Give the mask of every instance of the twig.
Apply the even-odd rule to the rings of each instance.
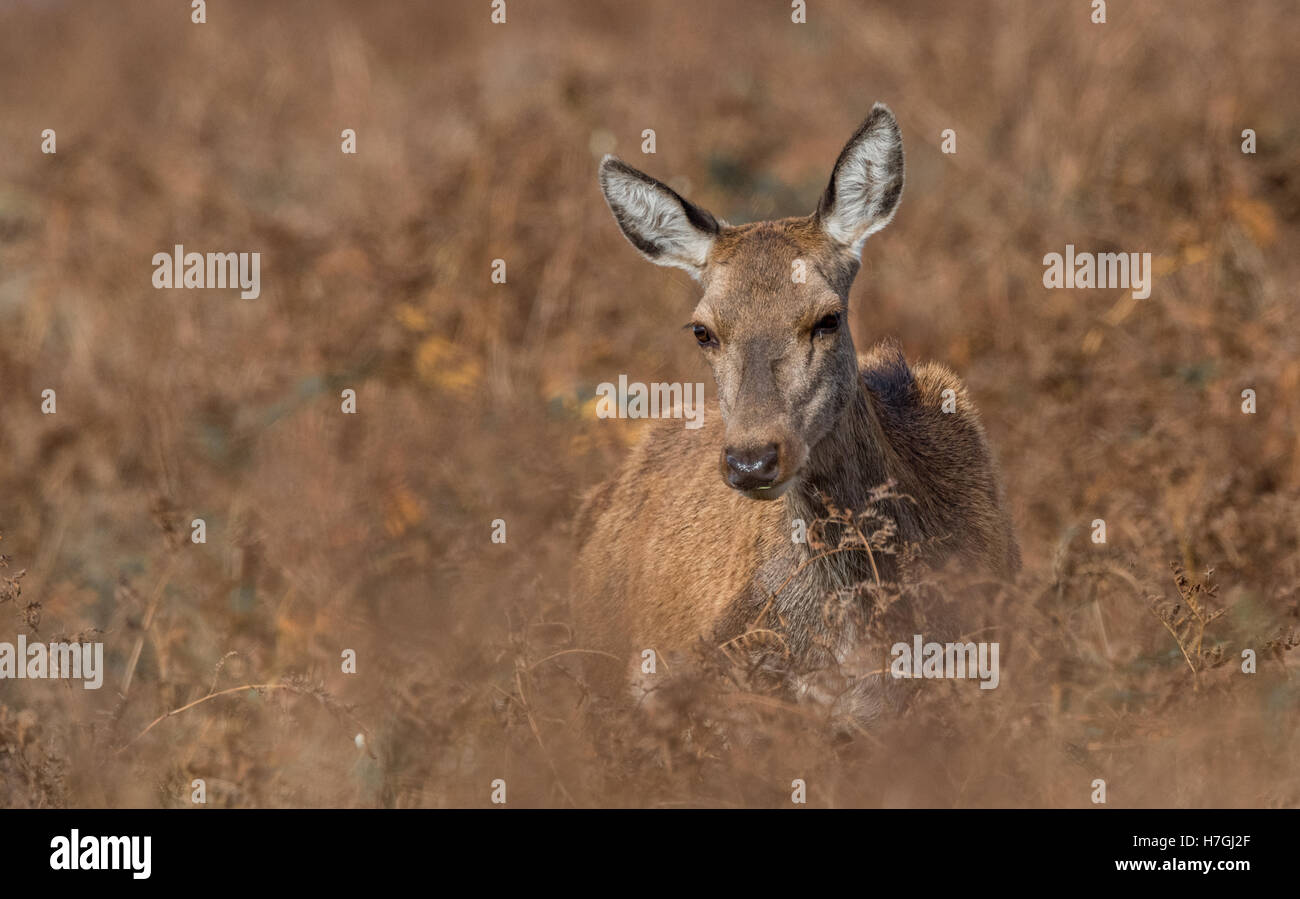
[[[161,602],[166,586],[170,579],[175,556],[168,558],[161,577],[155,587],[144,619],[141,626],[141,631],[133,647],[127,663],[121,690],[124,699],[128,694],[144,643],[151,627],[154,616]]]
[[[1188,664],[1194,676],[1194,683],[1199,684],[1199,675],[1196,667],[1183,645],[1182,641],[1178,634],[1170,624],[1162,618],[1157,617],[1171,634]]]
[[[869,547],[865,546],[851,545],[853,546],[838,547],[810,557],[802,562],[782,583],[771,595],[772,600],[783,591],[793,578],[804,570],[807,566],[820,559],[843,552],[852,551],[866,551],[872,559],[872,566],[874,571],[874,558]]]
[[[542,663],[560,656],[575,653],[583,653],[601,655],[616,661],[622,661],[619,657],[607,652],[595,650],[576,648],[571,648],[553,653],[535,662],[528,666],[527,670],[531,671]]]
[[[300,694],[307,692],[295,685],[281,683],[277,684],[247,684],[208,694],[181,707],[167,712],[155,719],[138,734],[127,743],[118,749],[116,755],[120,753],[143,737],[158,724],[167,718],[177,715],[209,700],[245,690],[264,691],[283,689]]]
[[[364,734],[366,754],[372,758],[376,757],[372,748],[373,740],[370,730],[347,709],[335,702],[328,701],[316,692],[295,683],[269,683],[265,684],[246,684],[209,693],[189,703],[160,715],[128,742],[119,748],[114,754],[120,754],[139,740],[165,719],[172,717],[213,699],[247,690],[255,691],[286,690],[297,695],[311,696],[329,711],[346,717]]]
[[[540,731],[533,716],[525,694],[522,679],[521,668],[516,668],[515,678],[520,698],[520,704],[530,728],[551,770],[557,784],[569,803],[576,808],[577,804],[564,784],[557,767],[551,755],[542,739]]]

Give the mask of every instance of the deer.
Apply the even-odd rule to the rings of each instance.
[[[940,363],[909,365],[897,340],[886,338],[859,356],[847,323],[850,295],[867,238],[885,228],[898,210],[905,180],[901,129],[889,108],[878,102],[839,155],[812,215],[730,226],[659,181],[609,154],[599,163],[599,185],[621,233],[648,261],[685,270],[703,288],[688,329],[712,371],[716,393],[696,431],[667,421],[647,425],[645,437],[629,450],[616,475],[587,494],[576,517],[575,625],[592,651],[626,660],[633,673],[647,648],[661,654],[684,651],[699,640],[727,642],[762,620],[778,630],[784,653],[795,660],[846,655],[855,634],[836,632],[824,609],[827,597],[865,580],[899,576],[897,558],[867,551],[823,553],[791,536],[832,509],[861,510],[874,502],[886,508],[898,541],[924,547],[922,563],[934,568],[950,560],[994,578],[1010,579],[1020,567],[1020,554],[996,464],[977,410],[960,378]],[[893,485],[892,498],[881,500],[881,485]]]

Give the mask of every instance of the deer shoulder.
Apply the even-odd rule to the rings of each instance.
[[[1004,576],[1014,574],[1020,567],[1019,549],[1006,508],[998,466],[989,445],[979,411],[963,380],[945,364],[929,361],[909,367],[895,341],[886,341],[859,357],[860,370],[890,450],[892,472],[901,489],[914,499],[921,534],[934,538],[984,571]]]

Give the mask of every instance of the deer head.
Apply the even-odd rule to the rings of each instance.
[[[688,328],[712,368],[726,430],[718,464],[726,484],[754,499],[775,499],[794,483],[814,447],[829,434],[860,387],[857,358],[846,320],[848,299],[866,238],[890,223],[903,189],[903,149],[897,121],[887,107],[878,103],[839,155],[816,211],[811,216],[731,226],[683,198],[666,185],[609,155],[600,165],[600,186],[618,225],[635,248],[654,263],[686,269],[704,288]]]

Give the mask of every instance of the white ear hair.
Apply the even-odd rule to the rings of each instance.
[[[711,214],[691,204],[666,185],[607,154],[602,161],[599,173],[601,187],[607,202],[623,233],[638,251],[655,263],[684,269],[697,279],[701,276],[710,249],[720,229],[720,224]]]
[[[819,206],[817,216],[826,234],[858,257],[867,237],[889,224],[898,206],[904,184],[904,164],[901,134],[894,116],[886,106],[877,102],[867,118],[841,152]]]

